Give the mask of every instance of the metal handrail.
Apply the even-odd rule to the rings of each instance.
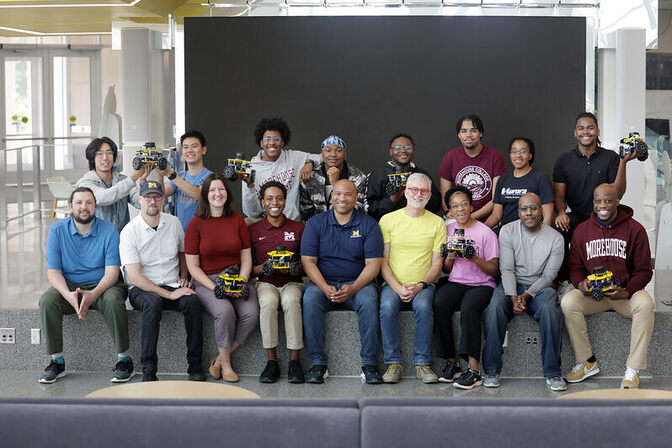
[[[40,145],[35,144],[16,148],[0,148],[0,188],[6,189],[7,167],[6,155],[10,151],[17,151],[17,169],[16,173],[17,187],[17,206],[19,214],[14,217],[7,218],[7,205],[6,194],[0,194],[0,226],[5,226],[9,221],[21,218],[28,215],[41,212],[40,175]],[[22,157],[23,149],[32,148],[33,152],[33,156],[32,160],[33,164],[33,209],[27,212],[23,213],[23,168]]]

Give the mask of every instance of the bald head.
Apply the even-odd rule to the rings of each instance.
[[[543,216],[543,211],[541,205],[541,199],[537,194],[529,192],[519,198],[518,205],[518,215],[521,222],[526,229],[531,232],[537,232],[541,227]]]
[[[616,187],[611,184],[607,183],[604,183],[597,186],[594,191],[594,196],[599,193],[603,194],[607,193],[615,195],[617,198],[617,191]]]
[[[593,198],[593,207],[595,215],[602,221],[608,223],[612,221],[616,216],[618,212],[619,199],[617,190],[613,185],[604,183],[595,188]]]
[[[532,192],[528,192],[523,195],[519,198],[519,204],[520,206],[521,202],[525,202],[529,204],[534,204],[541,205],[541,199],[537,194]]]
[[[334,184],[331,196],[331,202],[334,209],[337,214],[346,215],[352,213],[356,205],[358,196],[355,183],[348,179],[341,179]]]

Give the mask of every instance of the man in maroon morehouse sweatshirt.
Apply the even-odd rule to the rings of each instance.
[[[610,184],[601,184],[594,190],[593,209],[589,219],[578,226],[572,237],[569,258],[570,282],[579,289],[570,291],[561,300],[561,305],[577,364],[566,376],[568,383],[577,383],[600,372],[588,338],[585,316],[608,310],[614,310],[624,316],[632,319],[630,352],[626,365],[626,371],[621,384],[621,388],[637,389],[639,384],[639,371],[646,368],[648,347],[654,324],[653,299],[644,289],[653,276],[648,238],[642,225],[632,218],[633,212],[631,208],[620,204],[616,188]],[[614,286],[603,294],[603,298],[598,301],[593,300],[590,295],[586,278],[599,265],[613,273],[613,279],[620,281],[620,286]]]

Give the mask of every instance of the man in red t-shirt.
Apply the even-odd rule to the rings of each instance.
[[[303,293],[303,286],[300,265],[300,244],[305,225],[285,217],[283,213],[285,206],[287,191],[282,182],[270,181],[260,187],[261,204],[267,213],[265,218],[251,225],[249,229],[253,252],[253,266],[252,275],[260,277],[256,286],[260,308],[260,327],[263,345],[267,352],[268,361],[259,379],[263,383],[274,383],[280,378],[280,370],[276,350],[278,343],[278,306],[283,308],[287,346],[290,352],[290,359],[288,369],[288,382],[293,383],[304,383],[305,379],[298,355],[303,346],[303,335],[301,301]],[[268,254],[274,251],[275,269]],[[291,258],[283,253],[287,251],[292,253]]]
[[[472,217],[483,222],[489,217],[493,208],[493,193],[500,175],[507,173],[505,162],[501,154],[493,148],[482,144],[481,140],[484,130],[482,120],[476,114],[462,116],[457,122],[456,133],[462,145],[446,153],[439,169],[441,194],[443,210],[447,210],[446,205],[443,199],[447,191],[455,185],[461,185],[469,188],[473,195],[473,208]]]

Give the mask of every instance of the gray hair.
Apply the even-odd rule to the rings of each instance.
[[[411,181],[417,179],[422,181],[426,184],[427,188],[431,190],[432,185],[432,181],[430,177],[427,175],[423,173],[418,172],[414,172],[408,177],[406,182],[408,186],[411,182]]]

